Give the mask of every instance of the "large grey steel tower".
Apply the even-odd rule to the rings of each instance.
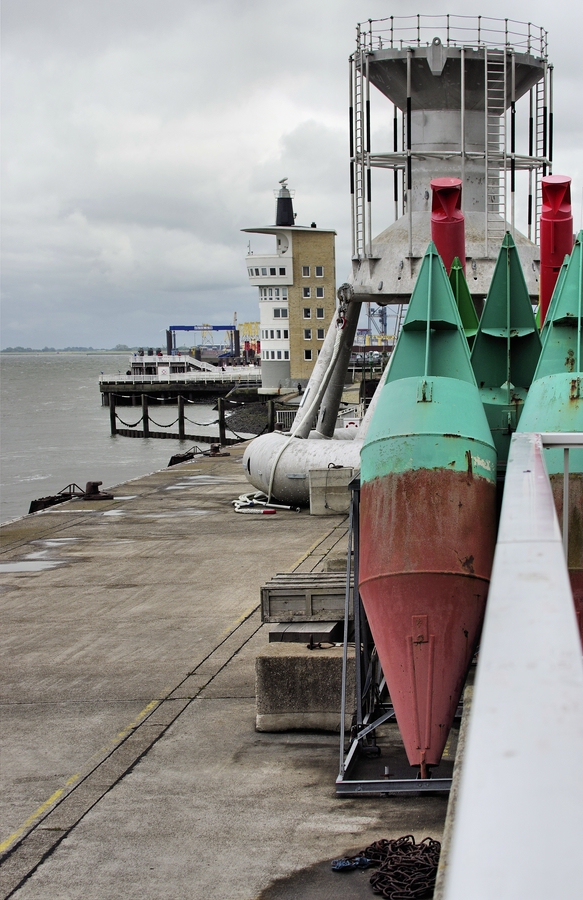
[[[350,58],[350,115],[353,287],[359,299],[383,304],[406,303],[430,238],[431,178],[457,176],[463,181],[462,201],[466,224],[467,280],[475,298],[485,297],[504,231],[511,230],[518,246],[533,303],[538,299],[538,268],[537,227],[540,204],[540,177],[552,170],[552,69],[547,60],[547,31],[526,23],[469,16],[410,16],[371,21],[357,28],[357,50]],[[395,222],[375,237],[372,233],[372,169],[392,171]],[[392,103],[393,146],[383,151],[371,147],[371,85]],[[520,188],[519,204],[528,223],[526,236],[516,229],[517,192]],[[517,107],[527,112],[521,128],[517,128]]]

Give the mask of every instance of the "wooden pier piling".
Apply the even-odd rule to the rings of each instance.
[[[117,432],[116,421],[116,396],[113,392],[108,395],[109,397],[110,417],[110,421],[111,435],[115,436]]]
[[[226,446],[225,410],[224,397],[219,397],[217,400],[217,408],[219,420],[218,424],[219,432],[219,442],[221,446]]]
[[[142,395],[142,405],[143,427],[143,435],[146,439],[150,436],[149,429],[149,417],[148,400],[149,402],[148,394],[144,393]]]
[[[185,440],[185,409],[184,398],[181,394],[178,398],[178,428],[179,440]]]

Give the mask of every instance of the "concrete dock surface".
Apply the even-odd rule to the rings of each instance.
[[[441,837],[448,797],[435,794],[339,799],[335,793],[339,749],[337,735],[323,732],[258,733],[255,729],[255,655],[268,641],[268,627],[260,624],[260,587],[276,573],[320,571],[328,556],[346,552],[346,516],[318,517],[283,510],[275,515],[236,515],[230,501],[250,489],[242,474],[240,445],[225,458],[203,458],[117,486],[113,501],[74,501],[2,526],[0,576],[2,640],[0,896],[29,900],[136,898],[143,900],[242,900],[373,896],[367,871],[335,874],[329,861],[378,840],[413,833],[417,839]]]

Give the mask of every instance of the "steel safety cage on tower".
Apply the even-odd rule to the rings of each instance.
[[[528,23],[482,16],[394,16],[357,25],[357,49],[350,57],[350,180],[352,223],[352,252],[354,261],[375,258],[372,229],[372,168],[392,170],[395,221],[404,215],[408,220],[408,259],[414,256],[414,212],[426,209],[430,195],[429,184],[432,177],[455,175],[463,181],[462,209],[464,213],[481,212],[484,258],[496,255],[508,223],[513,234],[516,226],[516,173],[528,172],[528,194],[521,203],[526,210],[528,239],[537,242],[541,199],[540,178],[552,171],[552,68],[548,63],[546,30]],[[371,147],[371,82],[392,104],[392,149],[379,153]],[[521,153],[517,145],[516,102],[528,95],[528,121],[523,129],[528,145]]]

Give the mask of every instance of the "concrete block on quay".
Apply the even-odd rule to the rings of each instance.
[[[351,499],[351,492],[348,487],[354,475],[354,470],[350,467],[343,467],[339,468],[314,469],[309,472],[310,515],[328,516],[348,513]]]
[[[342,658],[342,647],[308,649],[305,644],[289,643],[269,643],[256,657],[256,729],[263,732],[308,729],[338,731],[340,724]],[[349,648],[347,692],[349,697],[354,694],[355,665],[353,648]]]

